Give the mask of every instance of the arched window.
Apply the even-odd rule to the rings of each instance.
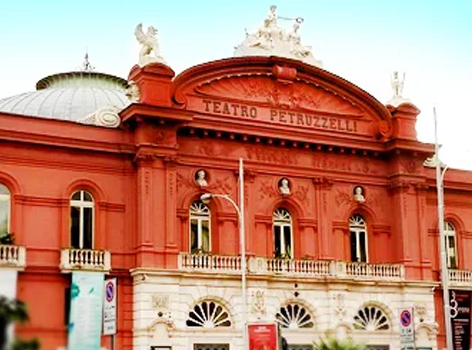
[[[444,224],[444,230],[446,246],[446,252],[448,268],[455,269],[457,268],[457,250],[456,233],[454,225],[452,223],[445,221]]]
[[[274,245],[275,245],[274,253],[276,258],[292,258],[293,253],[292,238],[292,219],[290,213],[285,208],[279,208],[274,211],[273,216]]]
[[[313,318],[308,310],[304,307],[297,304],[292,303],[285,306],[281,307],[279,311],[276,315],[276,319],[279,324],[284,328],[294,329],[309,328],[313,328],[314,326]]]
[[[94,201],[92,196],[88,191],[81,190],[74,193],[71,198],[70,205],[71,210],[70,213],[70,222],[71,244],[72,247],[78,249],[93,249],[93,245],[94,211]]]
[[[356,214],[350,218],[349,222],[350,232],[351,260],[351,261],[356,262],[368,262],[368,256],[367,233],[367,227],[364,218],[360,215]]]
[[[209,207],[200,201],[196,201],[191,205],[190,210],[190,247],[191,253],[211,252],[211,234],[210,215],[210,211]]]
[[[362,330],[370,331],[385,330],[390,330],[390,325],[389,320],[387,316],[384,311],[379,308],[375,306],[363,306],[357,313],[354,317],[353,325],[355,329]]]
[[[9,233],[10,215],[10,193],[8,189],[5,185],[1,184],[0,185],[0,237],[2,237]]]
[[[217,327],[230,327],[232,324],[227,311],[224,307],[213,301],[203,301],[198,304],[189,312],[188,317],[186,324],[189,327],[216,328]]]

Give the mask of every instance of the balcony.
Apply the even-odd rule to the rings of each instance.
[[[22,270],[26,267],[26,248],[21,246],[11,245],[0,245],[0,268],[6,267],[9,268],[14,268]]]
[[[83,271],[110,272],[111,268],[111,255],[109,251],[85,249],[78,249],[70,248],[61,250],[61,260],[60,267],[63,272],[68,272],[80,270]]]
[[[307,260],[281,259],[257,257],[249,257],[247,260],[247,270],[249,274],[258,275],[265,275],[293,277],[330,277],[343,279],[372,280],[399,281],[404,280],[404,269],[403,265],[397,264],[375,264],[321,260]],[[179,256],[179,269],[186,271],[221,274],[241,274],[241,258],[238,256],[224,256],[208,254],[197,254],[181,253]]]
[[[448,269],[449,275],[449,283],[450,287],[467,287],[468,289],[472,288],[472,271],[468,270],[467,270]]]

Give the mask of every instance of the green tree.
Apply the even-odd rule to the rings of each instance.
[[[0,295],[0,350],[6,349],[8,327],[11,323],[16,321],[22,323],[28,321],[29,319],[26,306],[22,301],[10,299]],[[12,350],[39,350],[39,342],[35,339],[25,341],[18,339],[12,343]]]
[[[329,337],[325,339],[320,339],[319,341],[314,343],[313,348],[315,350],[365,350],[366,348],[364,344],[356,342],[350,339],[343,340],[339,340],[333,337]]]

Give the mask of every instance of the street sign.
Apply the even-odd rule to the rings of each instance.
[[[117,287],[117,282],[116,278],[113,278],[105,280],[103,312],[103,335],[112,335],[116,334],[116,311]]]
[[[400,310],[400,315],[399,319],[400,323],[400,334],[401,350],[414,350],[415,348],[414,320],[413,319],[413,308],[405,308]]]

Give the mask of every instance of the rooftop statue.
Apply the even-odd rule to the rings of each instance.
[[[143,67],[144,66],[151,63],[161,63],[166,64],[165,60],[160,54],[159,46],[157,38],[157,30],[153,26],[149,26],[146,34],[144,33],[142,27],[141,23],[137,25],[135,31],[135,35],[137,40],[142,46],[139,56],[139,66]]]
[[[394,97],[402,97],[402,93],[404,84],[405,76],[405,72],[402,79],[399,78],[399,73],[398,71],[394,71],[391,78],[391,85],[394,93]]]
[[[303,21],[300,17],[295,19],[291,18],[281,17],[277,15],[277,6],[271,5],[268,16],[264,20],[262,26],[252,34],[247,34],[245,40],[238,46],[235,49],[234,55],[237,57],[244,56],[278,56],[301,60],[309,64],[320,67],[322,66],[321,61],[315,59],[312,54],[310,46],[302,46],[299,32],[300,26]],[[294,24],[291,30],[287,32],[278,26],[278,19],[289,20],[295,20]]]
[[[392,75],[391,76],[391,85],[393,92],[393,96],[387,103],[387,105],[391,105],[395,107],[397,107],[400,105],[404,103],[413,103],[408,99],[404,98],[402,94],[403,92],[404,83],[405,79],[405,73],[403,73],[403,77],[401,79],[398,71],[394,71]]]

